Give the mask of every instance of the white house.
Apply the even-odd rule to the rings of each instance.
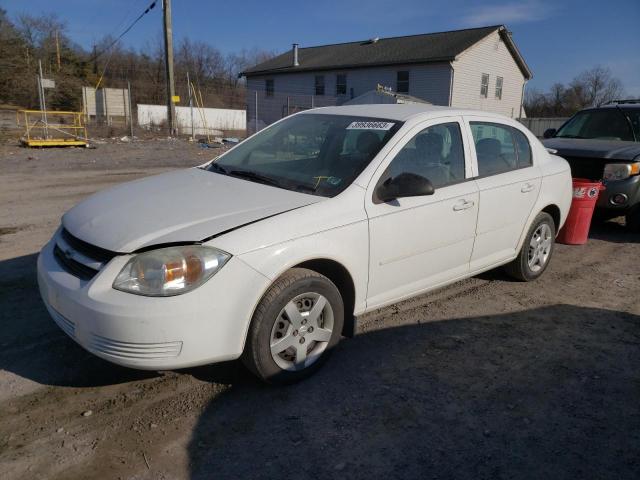
[[[398,93],[410,95],[434,104],[491,111],[515,118],[523,117],[522,106],[525,84],[533,76],[515,44],[511,34],[504,25],[498,25],[471,29],[389,38],[379,38],[363,41],[303,48],[294,43],[292,50],[242,72],[247,80],[247,122],[250,129],[260,128],[296,111],[320,106],[339,105],[383,85]]]

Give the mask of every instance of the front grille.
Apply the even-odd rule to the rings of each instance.
[[[62,267],[68,272],[75,276],[84,280],[91,280],[98,272],[98,271],[83,264],[71,258],[63,252],[58,245],[55,245],[54,250],[54,254]]]
[[[64,228],[63,227],[61,234],[62,238],[75,250],[84,255],[93,259],[95,259],[103,263],[106,263],[116,256],[117,253],[92,245],[75,237]]]
[[[573,157],[565,157],[564,157],[570,165],[572,177],[575,178],[582,178],[594,181],[603,180],[604,170],[607,161],[603,159],[597,158]]]
[[[61,266],[69,273],[83,280],[90,280],[112,259],[119,254],[90,244],[71,235],[67,230],[63,228],[56,240],[56,244],[54,248],[54,255]]]

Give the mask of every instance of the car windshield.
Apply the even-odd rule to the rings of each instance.
[[[634,141],[634,135],[631,129],[630,121],[627,115],[617,108],[606,108],[598,110],[587,110],[579,112],[563,125],[554,137],[567,138]]]
[[[338,115],[304,113],[290,117],[259,132],[213,162],[205,168],[210,171],[291,190],[329,197],[335,196],[349,186],[403,124],[394,120]]]

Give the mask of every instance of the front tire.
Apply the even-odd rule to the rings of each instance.
[[[262,298],[253,316],[242,358],[245,365],[264,382],[276,384],[287,384],[296,382],[309,376],[319,369],[328,357],[340,338],[344,320],[344,311],[343,300],[337,287],[326,277],[314,271],[301,268],[293,268],[277,279]]]
[[[550,261],[555,244],[555,239],[556,233],[553,218],[545,212],[541,212],[535,219],[528,231],[521,249],[517,257],[510,263],[505,266],[505,271],[514,278],[521,281],[531,281],[536,279],[541,276],[546,269]]]

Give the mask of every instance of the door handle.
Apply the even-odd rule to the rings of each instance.
[[[468,209],[473,207],[475,202],[471,201],[463,200],[454,205],[453,208],[454,211],[460,211]]]
[[[529,183],[525,183],[521,188],[521,192],[523,193],[527,193],[533,191],[535,188],[535,184]]]

